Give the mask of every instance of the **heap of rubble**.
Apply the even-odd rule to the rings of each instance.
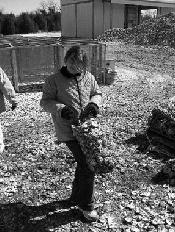
[[[143,22],[143,23],[132,28],[122,29],[116,28],[108,30],[102,35],[98,37],[98,40],[107,42],[112,41],[123,41],[127,43],[131,43],[139,45],[152,45],[165,46],[169,46],[173,48],[175,48],[175,13],[172,12],[165,15],[160,16]]]

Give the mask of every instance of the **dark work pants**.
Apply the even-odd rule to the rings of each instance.
[[[71,198],[76,200],[78,206],[84,210],[90,211],[93,210],[94,206],[94,187],[95,173],[91,171],[88,167],[86,163],[85,157],[77,140],[72,140],[74,141],[70,141],[66,142],[66,144],[72,153],[77,163],[77,167],[75,171],[75,177],[73,182]]]

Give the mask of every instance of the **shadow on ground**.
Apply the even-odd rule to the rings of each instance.
[[[135,145],[139,146],[137,148],[138,151],[142,152],[146,152],[149,145],[149,142],[147,138],[146,133],[145,134],[143,133],[136,133],[135,136],[132,137],[126,140],[125,141],[126,144],[131,145]]]
[[[138,133],[134,136],[126,140],[125,143],[129,145],[134,145],[138,146],[137,149],[139,151],[142,153],[146,153],[147,155],[148,156],[155,160],[160,160],[162,164],[162,165],[166,165],[168,161],[175,157],[175,151],[172,149],[163,145],[159,144],[150,144],[147,134],[142,133]],[[171,174],[168,174],[164,173],[162,169],[161,169],[157,171],[158,172],[151,177],[151,181],[153,184],[157,184],[162,185],[167,184],[170,186],[175,186],[175,181],[173,180],[172,182]]]
[[[74,208],[69,208],[68,201],[64,200],[60,200],[62,201],[57,201],[43,205],[39,206],[28,206],[22,203],[18,203],[0,204],[0,231],[5,232],[45,232],[52,228],[57,228],[63,225],[80,220],[83,222],[82,216],[79,210]]]
[[[166,175],[161,171],[163,170],[159,171],[156,175],[152,177],[152,180],[151,180],[153,184],[158,185],[156,184],[162,185],[166,184],[167,185],[174,187],[174,184],[171,184],[171,182],[168,175]]]

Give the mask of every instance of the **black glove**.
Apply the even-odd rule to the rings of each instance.
[[[63,107],[63,109],[61,111],[61,117],[64,119],[69,120],[73,120],[75,118],[75,114],[74,110],[67,106]]]
[[[11,107],[12,111],[15,110],[16,106],[17,108],[17,103],[13,103]]]
[[[90,102],[92,103],[88,103],[88,104],[85,108],[83,112],[82,112],[80,116],[80,120],[83,121],[83,120],[88,118],[91,117],[97,117],[97,115],[99,112],[99,108],[97,104]]]

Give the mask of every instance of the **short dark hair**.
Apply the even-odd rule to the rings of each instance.
[[[73,55],[74,55],[75,58],[79,56],[80,54],[80,46],[76,46],[78,45],[74,46],[73,46],[67,50],[65,57],[64,58],[65,63],[69,57]]]
[[[76,45],[73,46],[67,50],[66,54],[64,58],[64,62],[66,63],[67,59],[71,56],[73,55],[75,58],[75,59],[80,57],[81,52],[80,48],[81,50],[80,46]],[[81,60],[83,63],[84,68],[86,69],[88,65],[88,58],[86,54],[83,54],[82,60]]]

